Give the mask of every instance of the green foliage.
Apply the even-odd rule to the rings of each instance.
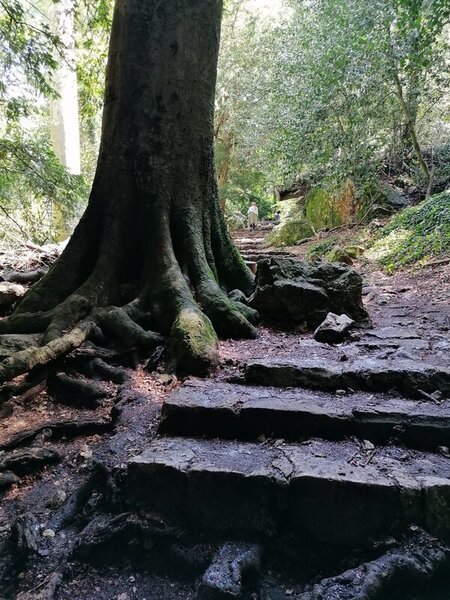
[[[314,230],[310,222],[305,218],[303,205],[296,200],[280,202],[280,206],[282,215],[280,224],[274,228],[272,232],[267,237],[267,242],[276,247],[280,247],[294,245],[298,242],[314,235]]]
[[[374,184],[380,173],[406,167],[411,184],[424,184],[407,125],[410,120],[415,126],[420,144],[427,149],[427,162],[431,164],[437,147],[448,139],[448,127],[441,127],[446,118],[449,82],[448,58],[449,0],[308,0],[285,0],[284,13],[269,24],[260,17],[244,18],[247,2],[230,0],[224,26],[224,49],[219,74],[220,114],[226,113],[227,130],[233,132],[233,151],[238,155],[241,165],[251,166],[264,174],[273,185],[290,186],[301,174],[312,173],[317,183],[330,190],[350,177],[358,189],[359,206],[366,215],[372,204],[382,205],[382,196],[373,193]],[[404,97],[407,114],[397,94],[397,81]],[[437,168],[436,177],[442,177]]]
[[[246,215],[249,203],[253,201],[257,201],[260,219],[268,218],[273,213],[273,182],[267,169],[263,169],[258,158],[262,142],[259,129],[263,124],[258,121],[256,109],[261,100],[255,81],[266,76],[267,70],[262,67],[261,55],[262,32],[271,27],[266,21],[258,16],[248,0],[228,0],[225,7],[222,29],[216,96],[215,137],[215,147],[220,196],[223,204],[230,205],[230,211],[239,210]]]
[[[377,260],[389,271],[394,271],[405,266],[424,261],[450,251],[450,192],[445,192],[422,202],[419,206],[408,208],[392,218],[390,222],[378,235],[371,249],[367,254],[368,258]]]
[[[86,121],[90,120],[96,123],[102,108],[104,91],[105,69],[107,61],[108,45],[114,4],[113,0],[98,0],[94,2],[83,0],[77,4],[76,23],[77,35],[76,39],[77,55],[77,72],[79,91],[80,114]]]
[[[87,199],[88,189],[83,177],[70,175],[55,156],[51,148],[49,102],[56,96],[52,84],[52,76],[59,63],[66,60],[64,44],[54,32],[51,20],[51,7],[53,0],[0,0],[0,220],[1,226],[0,237],[4,243],[27,239],[40,243],[55,241],[59,231],[70,225]],[[86,136],[92,143],[85,143],[84,162],[90,177],[95,163],[103,90],[104,67],[106,60],[107,37],[113,0],[97,0],[93,2],[77,2],[78,32],[84,35],[83,42],[79,44],[77,60],[81,92],[80,97],[84,119],[82,132],[90,132]]]
[[[311,245],[306,254],[307,258],[313,260],[320,259],[327,255],[333,248],[337,244],[337,239],[334,235],[326,239],[321,240]]]
[[[54,155],[46,135],[42,135],[24,139],[20,131],[13,131],[9,138],[0,138],[0,218],[2,225],[0,229],[0,239],[5,242],[20,239],[29,239],[39,244],[56,241],[57,221],[71,222],[80,206],[87,198],[88,189],[82,177],[70,175]]]
[[[266,191],[267,181],[262,173],[231,165],[228,182],[219,189],[220,195],[226,198],[226,206],[230,211],[237,210],[246,215],[249,206],[251,202],[256,202],[258,207],[259,214],[259,218],[263,220],[268,218],[272,215],[274,198]]]
[[[19,116],[30,114],[36,92],[49,96],[53,93],[50,80],[51,71],[58,65],[54,54],[60,49],[58,37],[51,32],[48,19],[36,6],[23,0],[0,0],[0,104],[1,116],[8,121],[16,121]]]
[[[77,72],[82,154],[82,171],[88,180],[92,180],[94,176],[100,140],[101,123],[104,93],[105,77],[109,39],[114,4],[114,0],[78,0],[75,14],[76,36],[75,40],[77,58],[76,67]]]

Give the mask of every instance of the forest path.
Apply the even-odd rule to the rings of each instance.
[[[388,277],[379,271],[365,274],[364,301],[374,326],[355,331],[347,342],[334,346],[316,342],[310,333],[262,326],[258,340],[228,340],[221,343],[222,371],[208,381],[191,379],[164,401],[159,434],[144,452],[130,460],[127,475],[127,489],[133,505],[154,508],[188,528],[226,539],[261,540],[267,570],[258,589],[244,598],[287,598],[310,599],[365,598],[362,588],[380,586],[380,599],[397,585],[424,599],[443,598],[441,575],[434,576],[434,566],[425,576],[421,565],[412,568],[410,581],[402,581],[402,567],[393,566],[389,586],[382,582],[382,576],[355,582],[354,572],[338,581],[325,580],[312,589],[309,582],[347,570],[370,558],[369,571],[378,569],[393,552],[404,553],[405,536],[421,564],[430,545],[429,538],[412,539],[419,528],[438,538],[450,539],[450,301],[448,270]],[[270,257],[259,231],[234,235],[244,258]],[[275,584],[269,574],[281,562],[295,564],[296,580],[283,584],[283,568]],[[214,598],[225,592],[226,581],[202,581]],[[442,559],[448,573],[450,554],[446,549]],[[292,558],[292,537],[297,540],[296,551],[301,557]]]
[[[365,273],[364,300],[374,328],[355,331],[346,343],[333,347],[316,342],[309,333],[262,324],[258,340],[221,340],[221,368],[209,380],[191,378],[181,383],[150,364],[129,370],[129,379],[121,385],[109,384],[110,396],[95,410],[55,404],[45,390],[13,406],[13,414],[1,419],[0,442],[4,445],[33,426],[43,431],[50,421],[85,418],[86,426],[75,438],[69,430],[51,438],[35,438],[34,447],[59,452],[58,464],[44,464],[5,493],[0,510],[0,544],[18,515],[31,514],[36,524],[36,548],[2,584],[26,591],[43,581],[45,589],[77,547],[82,548],[63,570],[65,576],[53,597],[66,600],[133,600],[188,600],[225,597],[249,600],[331,600],[355,598],[369,575],[383,570],[395,584],[402,571],[389,557],[412,555],[409,580],[400,584],[408,600],[443,600],[442,566],[448,571],[448,552],[435,539],[450,535],[450,393],[450,269],[449,265],[415,274],[403,273],[390,277],[375,271]],[[242,233],[241,253],[257,257],[267,252],[260,231]],[[310,584],[353,568],[340,582],[325,580],[314,590]],[[147,517],[149,508],[186,532],[177,534],[158,517]],[[262,555],[263,565],[259,577],[240,578],[257,567]],[[229,582],[224,565],[232,563],[236,577]],[[104,488],[101,472],[115,475]],[[128,367],[133,367],[136,357],[128,356]],[[77,501],[73,515],[64,512]],[[386,391],[392,385],[403,393]],[[380,599],[389,597],[381,587]]]

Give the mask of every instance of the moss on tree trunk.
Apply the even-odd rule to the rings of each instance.
[[[0,323],[0,333],[31,330],[44,332],[43,343],[47,344],[84,319],[95,317],[99,307],[122,306],[124,318],[117,330],[118,337],[136,332],[136,343],[145,338],[141,325],[168,336],[173,362],[178,370],[194,373],[204,372],[217,361],[217,334],[239,337],[255,336],[255,330],[242,306],[228,299],[227,292],[237,288],[249,294],[253,284],[252,276],[229,237],[219,206],[213,152],[214,97],[223,0],[117,0],[110,42],[101,143],[96,174],[88,206],[65,251],[49,273],[29,291],[11,318]],[[108,334],[114,334],[114,319],[97,318],[97,324],[108,323]],[[136,321],[136,328],[130,327],[130,320]]]

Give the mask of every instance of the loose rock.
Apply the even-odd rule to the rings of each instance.
[[[0,281],[0,309],[4,310],[10,308],[16,301],[24,296],[26,291],[26,288],[20,284],[12,283],[5,281]]]
[[[257,545],[241,543],[226,543],[220,549],[214,558],[212,563],[205,573],[199,586],[198,595],[198,600],[231,600],[241,598],[242,588],[242,578],[250,571],[255,571],[259,570],[260,564],[260,549]]]
[[[354,323],[354,321],[344,314],[340,315],[340,316],[330,312],[326,318],[316,330],[314,334],[314,337],[318,342],[332,344],[337,344],[343,342]]]

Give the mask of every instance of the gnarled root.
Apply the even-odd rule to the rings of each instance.
[[[4,382],[29,371],[37,365],[44,365],[69,352],[80,345],[89,337],[95,326],[92,320],[87,320],[80,323],[69,332],[61,337],[54,339],[45,345],[40,347],[33,347],[16,353],[0,363],[0,382]]]
[[[218,364],[218,335],[240,338],[254,338],[257,334],[254,324],[259,320],[256,311],[226,295],[237,286],[248,294],[254,278],[238,254],[225,231],[225,225],[214,216],[215,235],[220,228],[220,244],[213,245],[213,231],[205,231],[184,222],[181,228],[190,232],[185,241],[173,247],[170,220],[162,211],[155,236],[146,250],[147,254],[136,267],[132,278],[123,273],[123,257],[117,249],[124,243],[118,220],[109,236],[104,237],[99,245],[91,248],[98,258],[90,257],[90,272],[80,261],[79,253],[85,254],[81,242],[86,221],[82,220],[65,252],[45,277],[30,290],[11,317],[0,322],[0,334],[21,333],[42,333],[41,347],[24,349],[0,363],[0,383],[27,372],[37,365],[45,365],[75,349],[89,338],[101,344],[110,337],[123,347],[152,350],[165,342],[161,334],[170,336],[168,345],[172,368],[183,373],[203,375]],[[64,272],[70,266],[76,271]],[[177,229],[177,238],[183,238]],[[149,326],[159,333],[147,330]]]
[[[409,544],[370,562],[365,563],[338,576],[327,579],[316,585],[311,591],[301,595],[299,600],[333,600],[338,597],[356,600],[383,600],[387,598],[403,596],[407,587],[410,592],[417,591],[417,586],[427,584],[438,572],[448,568],[450,564],[450,550],[437,540],[423,533],[423,539]]]
[[[150,331],[146,331],[131,318],[123,308],[111,307],[100,311],[96,314],[96,320],[103,332],[112,336],[118,339],[123,343],[125,347],[131,347],[136,346],[144,348],[153,348],[165,342],[162,336]]]
[[[92,381],[87,381],[69,376],[65,373],[57,373],[49,377],[48,382],[48,392],[59,402],[66,404],[93,409],[98,407],[103,399],[107,397],[109,393],[102,385]]]

